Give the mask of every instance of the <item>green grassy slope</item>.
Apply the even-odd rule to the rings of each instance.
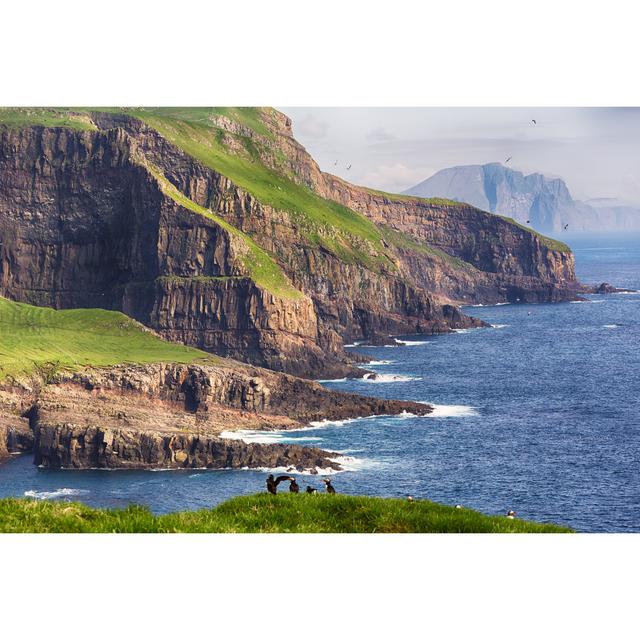
[[[267,166],[261,159],[261,153],[277,153],[266,147],[260,139],[224,132],[208,119],[207,110],[200,109],[188,119],[184,118],[185,109],[149,109],[126,110],[128,115],[138,118],[159,132],[162,136],[206,166],[228,177],[237,185],[252,195],[260,202],[290,214],[307,240],[328,250],[347,262],[356,262],[375,269],[382,263],[392,265],[393,261],[386,257],[379,229],[366,217],[333,201],[322,198],[306,187],[296,183],[285,174]],[[261,123],[259,110],[236,108],[223,114],[252,129],[261,136],[268,137],[263,132],[266,127]],[[211,109],[209,115],[219,115],[220,109]]]
[[[242,258],[242,262],[254,282],[265,289],[281,297],[292,298],[300,298],[303,294],[291,284],[280,267],[273,258],[246,234],[227,223],[224,219],[194,202],[188,198],[173,185],[162,173],[159,169],[148,162],[144,161],[145,166],[151,171],[158,181],[163,192],[183,207],[212,220],[229,232],[242,240],[246,249],[246,253]]]
[[[133,506],[123,510],[93,509],[78,503],[59,503],[19,499],[0,499],[0,532],[126,532],[131,533],[154,532],[214,533],[496,533],[558,533],[571,531],[565,527],[508,519],[503,516],[488,516],[469,509],[458,509],[426,501],[408,502],[404,500],[342,495],[278,495],[261,494],[234,498],[212,509],[155,516],[145,508]]]
[[[17,375],[31,372],[45,365],[72,369],[87,365],[102,366],[133,362],[138,363],[169,362],[188,363],[197,362],[220,363],[221,359],[201,351],[162,340],[122,313],[97,309],[78,309],[58,311],[53,309],[14,302],[0,297],[0,379],[8,375]]]
[[[70,113],[67,111],[59,109],[37,108],[0,108],[0,124],[12,128],[19,128],[27,126],[64,127],[82,130],[97,130],[96,126],[87,115],[76,113]]]

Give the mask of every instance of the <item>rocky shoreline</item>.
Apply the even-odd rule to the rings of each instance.
[[[222,432],[246,429],[271,431],[301,428],[313,420],[350,418],[408,412],[424,416],[433,410],[430,406],[414,402],[382,399],[327,390],[318,383],[241,364],[214,366],[158,363],[150,365],[126,365],[58,372],[46,381],[35,377],[13,381],[0,388],[0,461],[14,453],[33,452],[35,464],[46,468],[163,469],[198,468],[287,468],[314,473],[318,468],[338,471],[342,469],[335,452],[296,445],[250,443],[221,437]]]

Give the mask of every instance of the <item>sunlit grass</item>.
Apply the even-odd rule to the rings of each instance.
[[[141,363],[166,362],[189,363],[198,362],[219,363],[220,358],[193,348],[165,341],[155,335],[127,316],[119,312],[96,309],[57,310],[10,301],[0,296],[0,378],[32,372],[45,364],[61,368],[74,369],[87,365],[106,366],[124,363]]]
[[[406,500],[357,496],[335,495],[281,494],[274,496],[266,494],[233,498],[212,509],[155,516],[146,508],[134,506],[119,510],[93,509],[79,503],[52,502],[22,499],[0,499],[0,532],[83,532],[104,533],[108,532],[265,533],[555,533],[570,532],[569,528],[555,525],[534,523],[502,516],[488,516],[469,509],[458,509],[420,499],[409,504]]]

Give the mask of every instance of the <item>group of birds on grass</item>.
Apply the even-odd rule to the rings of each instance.
[[[271,473],[267,478],[266,483],[268,492],[273,495],[277,494],[277,488],[280,483],[284,481],[289,481],[289,491],[292,493],[300,493],[300,487],[294,477],[285,475],[281,475],[276,478]],[[325,485],[325,489],[328,494],[335,494],[336,491],[332,484],[330,479],[322,479]],[[317,489],[311,486],[307,486],[305,492],[309,494],[313,494],[317,493]]]
[[[269,474],[266,481],[267,490],[270,494],[275,495],[277,494],[277,488],[280,483],[284,481],[289,481],[289,491],[296,494],[300,492],[300,487],[293,476],[282,475],[275,478],[273,474]],[[323,481],[325,485],[326,493],[335,495],[336,491],[330,479],[326,478]],[[317,489],[308,485],[306,488],[305,492],[309,494],[313,494],[317,493]],[[516,516],[515,511],[511,510],[506,512],[506,517],[513,520]],[[406,500],[410,503],[414,502],[413,496],[408,495]],[[462,505],[456,503],[455,508],[458,509],[463,509]]]

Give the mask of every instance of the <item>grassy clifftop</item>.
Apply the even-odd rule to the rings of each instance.
[[[45,365],[71,369],[87,365],[104,366],[133,362],[137,363],[170,362],[185,363],[200,362],[219,363],[222,359],[196,349],[164,341],[122,313],[97,309],[78,309],[57,311],[53,309],[14,302],[0,297],[0,380],[8,375],[14,376],[31,372]]]
[[[212,509],[155,516],[145,508],[133,506],[123,510],[93,509],[78,503],[58,503],[19,499],[0,499],[0,532],[24,533],[73,532],[104,533],[112,532],[135,533],[152,532],[185,533],[557,533],[571,532],[567,527],[508,519],[503,516],[487,516],[469,509],[458,509],[427,501],[416,501],[412,503],[399,499],[338,495],[258,495],[234,498]]]

